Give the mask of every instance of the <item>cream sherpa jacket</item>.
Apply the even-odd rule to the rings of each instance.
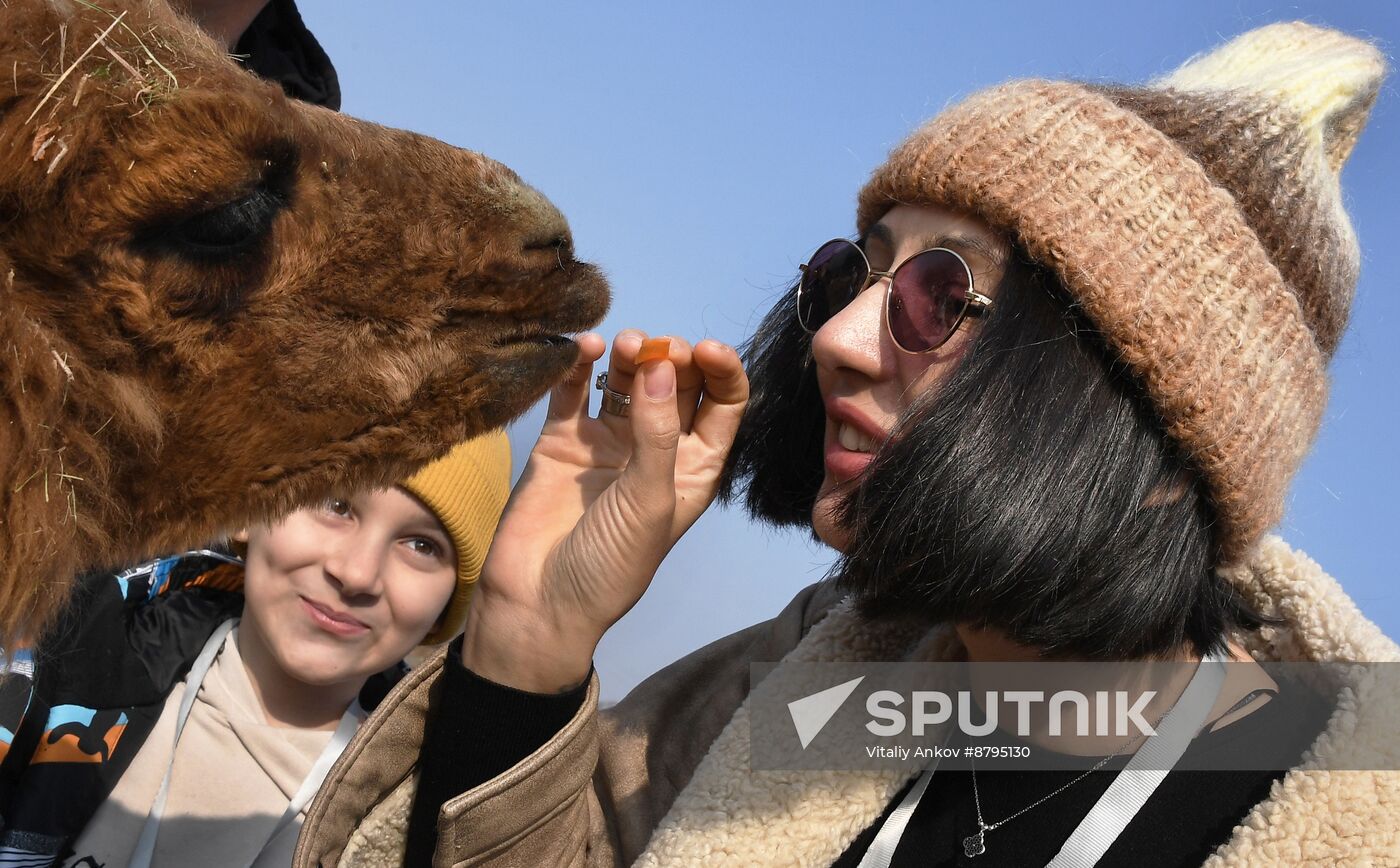
[[[824,584],[803,591],[778,617],[716,642],[654,675],[614,708],[598,712],[596,679],[579,713],[558,735],[514,768],[442,806],[434,866],[827,866],[875,819],[908,779],[905,772],[755,772],[748,770],[748,664],[752,661],[952,660],[961,650],[952,629],[870,628]],[[1353,674],[1335,686],[1337,710],[1300,765],[1274,784],[1267,799],[1254,807],[1206,864],[1210,866],[1400,866],[1400,771],[1318,771],[1321,759],[1348,768],[1397,768],[1400,748],[1389,736],[1400,717],[1400,700],[1361,669],[1342,669]],[[429,702],[442,667],[442,655],[412,673],[380,706],[333,769],[309,813],[293,865],[385,868],[402,864],[415,767]],[[1230,574],[1262,612],[1284,618],[1286,625],[1241,638],[1258,661],[1400,662],[1400,647],[1380,632],[1316,563],[1272,537],[1263,542],[1249,563]]]

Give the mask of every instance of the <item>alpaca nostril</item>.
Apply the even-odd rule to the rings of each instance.
[[[567,234],[560,233],[537,239],[528,240],[522,245],[522,249],[527,252],[549,251],[558,253],[562,257],[572,258],[573,254],[572,241],[571,237]]]

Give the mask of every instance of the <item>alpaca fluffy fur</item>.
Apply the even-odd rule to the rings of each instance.
[[[567,223],[551,204],[500,163],[414,134],[379,127],[294,101],[238,67],[209,39],[160,0],[11,0],[0,16],[0,394],[6,418],[0,436],[0,643],[34,639],[52,619],[75,573],[186,546],[358,485],[392,483],[464,438],[504,423],[536,400],[574,361],[573,344],[535,338],[589,327],[606,311],[607,288],[597,269],[573,259]],[[274,204],[266,225],[238,249],[210,252],[182,240],[251,192]]]

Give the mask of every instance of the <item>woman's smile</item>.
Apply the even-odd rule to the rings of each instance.
[[[839,398],[829,398],[825,401],[827,412],[827,431],[824,455],[827,471],[837,482],[846,482],[860,475],[872,459],[875,451],[888,435],[885,429],[856,408],[855,403]]]

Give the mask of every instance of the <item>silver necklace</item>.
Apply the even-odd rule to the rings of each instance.
[[[970,761],[975,804],[979,829],[973,834],[962,839],[966,857],[974,857],[985,853],[985,836],[987,832],[997,829],[1066,790],[1100,769],[1142,736],[1138,735],[1131,738],[1112,753],[1104,757],[1088,770],[1027,806],[994,823],[987,823],[984,818],[981,807],[974,760],[969,756]]]

